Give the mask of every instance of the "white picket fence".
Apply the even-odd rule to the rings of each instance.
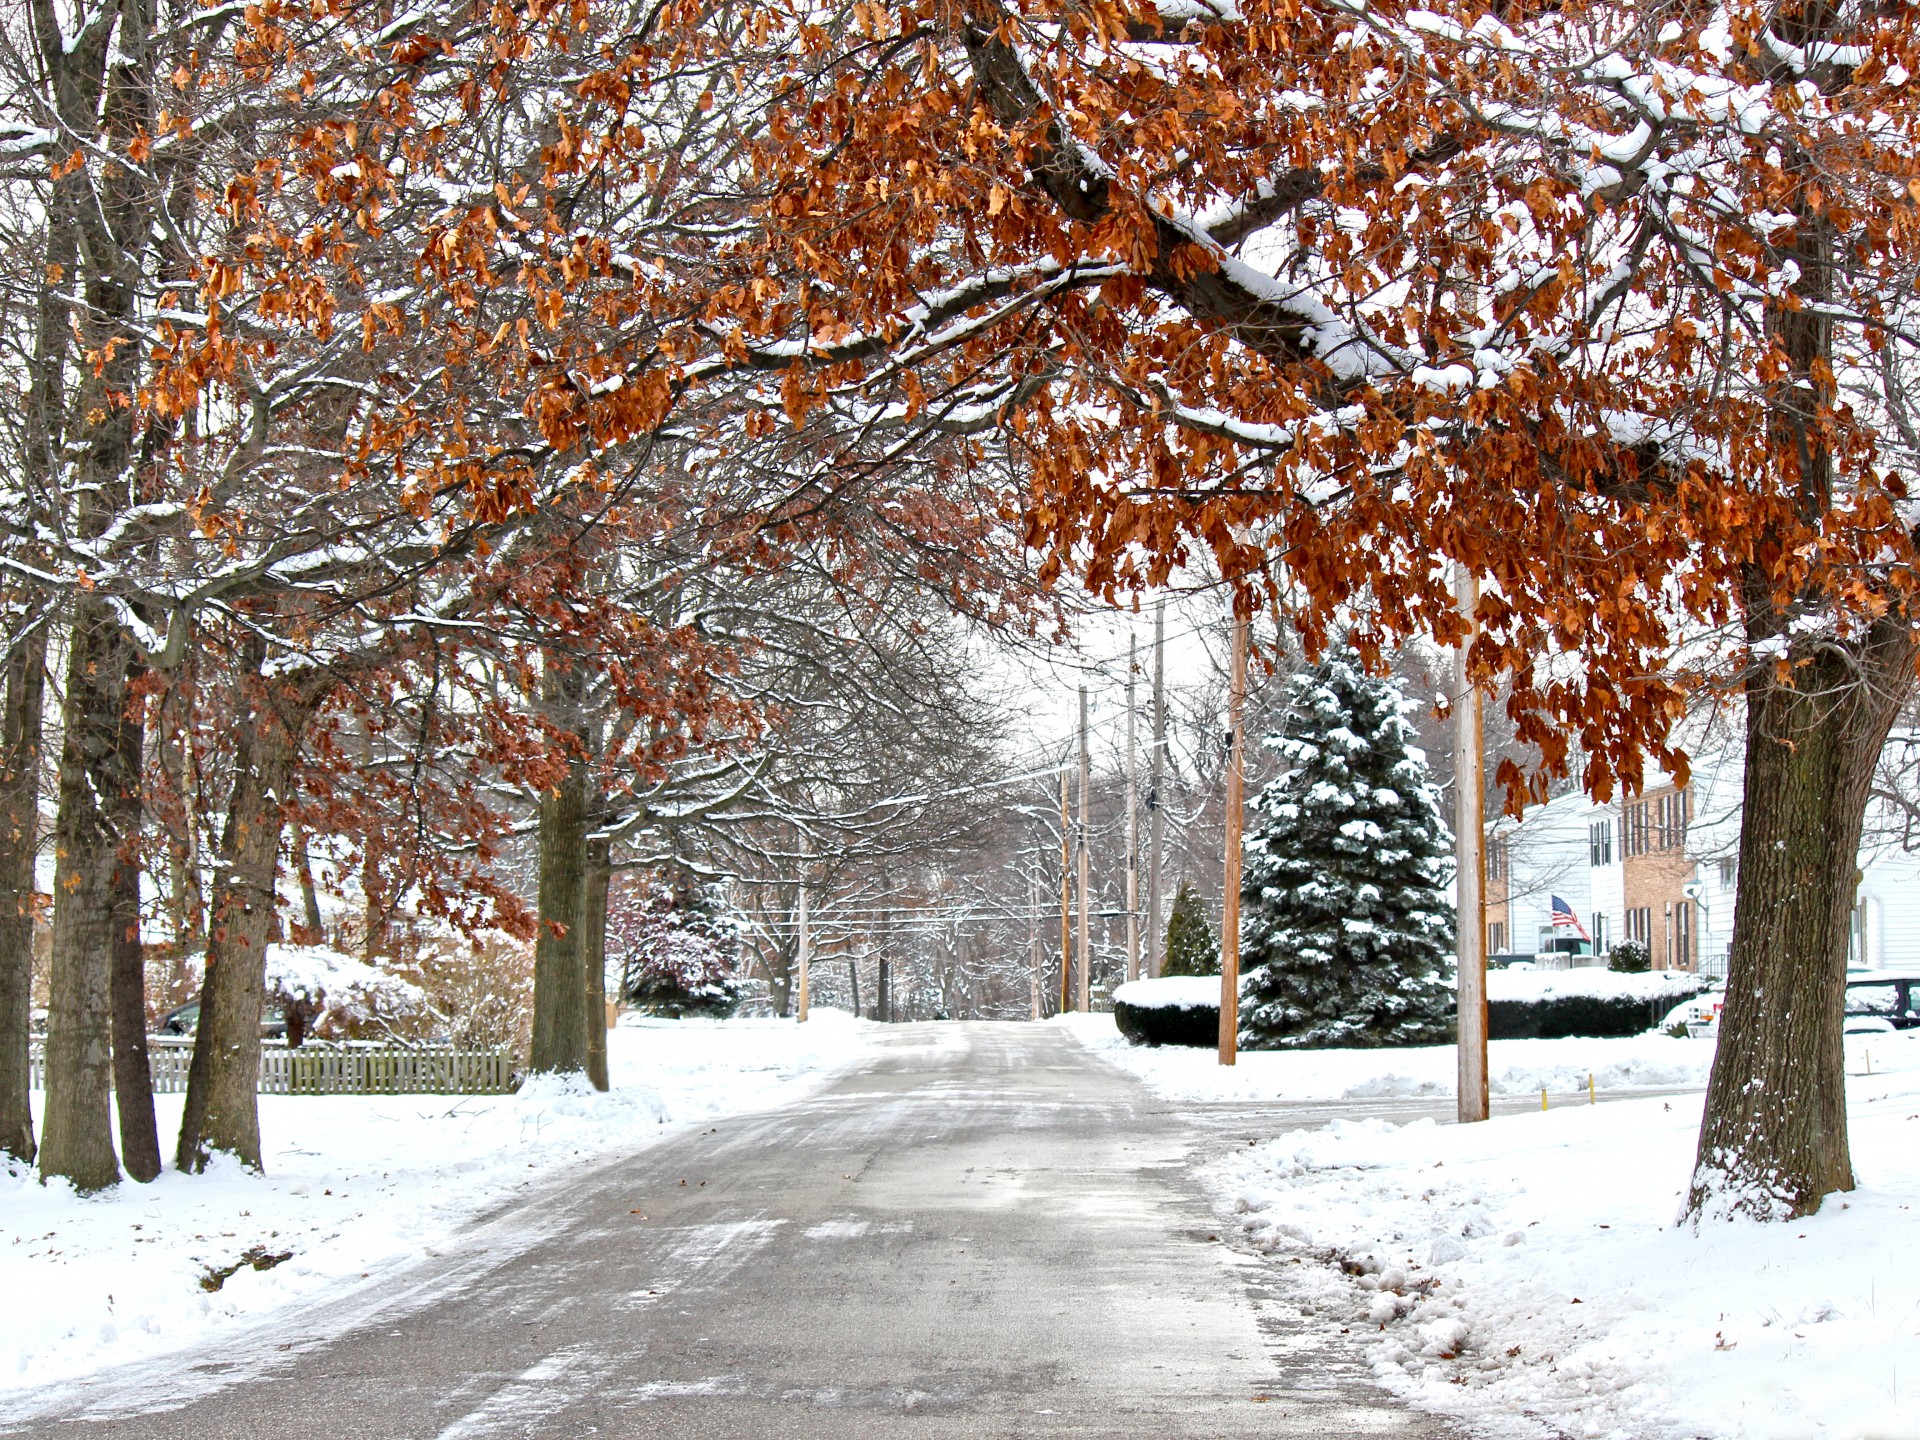
[[[415,1046],[355,1043],[339,1045],[310,1041],[297,1049],[266,1041],[262,1047],[259,1093],[280,1095],[505,1094],[515,1089],[516,1073],[512,1054],[439,1045]],[[185,1093],[193,1043],[190,1037],[150,1036],[149,1063],[155,1094]],[[44,1049],[37,1039],[30,1049],[30,1086],[44,1089]]]

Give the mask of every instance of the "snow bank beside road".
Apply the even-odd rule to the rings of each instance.
[[[1498,1118],[1480,1125],[1344,1123],[1293,1133],[1231,1157],[1209,1175],[1255,1246],[1298,1263],[1309,1313],[1320,1322],[1373,1330],[1375,1372],[1390,1389],[1492,1435],[1598,1436],[1628,1440],[1821,1436],[1883,1440],[1920,1435],[1920,1033],[1848,1040],[1851,1133],[1860,1189],[1831,1199],[1819,1215],[1790,1225],[1708,1224],[1697,1233],[1673,1228],[1699,1127],[1699,1098],[1650,1098]]]
[[[204,1351],[212,1337],[288,1305],[428,1255],[478,1211],[573,1166],[644,1147],[683,1127],[790,1101],[863,1053],[871,1025],[816,1006],[806,1027],[775,1020],[645,1022],[608,1033],[612,1091],[602,1097],[536,1081],[511,1096],[260,1097],[267,1174],[252,1176],[229,1164],[202,1178],[167,1172],[150,1186],[127,1183],[92,1199],[0,1167],[0,1292],[14,1302],[0,1311],[0,1393],[77,1378],[98,1369],[192,1345]],[[290,1257],[261,1272],[244,1263],[214,1293],[203,1288],[203,1277],[241,1262],[248,1252]],[[163,1146],[170,1149],[182,1096],[158,1097]]]
[[[1068,1015],[1052,1022],[1065,1025],[1078,1040],[1136,1076],[1165,1098],[1186,1101],[1321,1101],[1452,1095],[1456,1081],[1456,1052],[1452,1046],[1276,1052],[1241,1050],[1235,1067],[1221,1067],[1213,1050],[1135,1047],[1119,1033],[1109,1015]],[[1705,1085],[1714,1042],[1654,1034],[1623,1038],[1492,1041],[1490,1045],[1490,1087],[1495,1094],[1537,1094],[1543,1085],[1556,1094],[1586,1089],[1590,1074],[1598,1090]]]
[[[1221,982],[1219,977],[1179,976],[1129,982],[1114,989],[1112,997],[1115,1004],[1128,1004],[1145,1008],[1218,1008],[1221,1001]]]
[[[1671,996],[1674,1003],[1700,991],[1705,983],[1696,975],[1685,972],[1616,973],[1596,966],[1559,971],[1490,970],[1487,975],[1487,992],[1489,1001],[1538,1001],[1566,997],[1655,1001]]]

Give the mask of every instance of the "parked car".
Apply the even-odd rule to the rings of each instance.
[[[1846,1002],[1844,1025],[1845,1033],[1879,1033],[1920,1028],[1920,976],[1849,969],[1845,988]],[[1671,1031],[1682,1026],[1691,1037],[1716,1035],[1719,1018],[1724,1005],[1724,982],[1719,982],[1713,990],[1678,1005],[1663,1019],[1662,1028]]]
[[[1894,975],[1874,975],[1870,978],[1856,974],[1846,985],[1846,1030],[1850,1033],[1869,1033],[1920,1028],[1920,976]]]
[[[1669,1011],[1662,1021],[1660,1028],[1671,1035],[1684,1030],[1685,1034],[1692,1037],[1711,1036],[1717,1033],[1718,1018],[1724,1005],[1725,980],[1715,979],[1709,989],[1682,1002]]]
[[[177,1036],[191,1036],[196,1032],[200,1008],[199,1000],[185,1003],[168,1012],[159,1022],[156,1033]],[[284,1015],[262,1014],[261,1033],[263,1038],[281,1040],[286,1038],[287,1028]]]

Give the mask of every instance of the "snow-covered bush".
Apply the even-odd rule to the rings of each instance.
[[[1648,945],[1636,940],[1626,940],[1615,944],[1608,952],[1608,970],[1617,973],[1645,973],[1651,971],[1651,958]]]
[[[286,1019],[288,1044],[299,1045],[308,1035],[343,1036],[363,1026],[426,1012],[426,995],[418,985],[337,950],[315,945],[269,944],[265,959],[265,991],[269,1004],[281,1006]]]
[[[524,1056],[529,1045],[532,1011],[532,944],[498,933],[473,943],[455,934],[413,944],[412,970],[425,992],[440,1029],[462,1048],[498,1050]]]
[[[1176,976],[1134,981],[1120,986],[1113,992],[1114,1015],[1117,1028],[1134,1044],[1213,1047],[1218,1039],[1220,983],[1217,977]]]
[[[1370,677],[1352,652],[1338,652],[1289,682],[1286,726],[1270,743],[1291,767],[1256,799],[1243,872],[1241,1043],[1251,1048],[1443,1044],[1450,1037],[1454,924],[1450,895],[1451,838],[1440,818],[1424,755],[1413,744],[1406,702],[1396,683]]]
[[[635,874],[618,878],[610,891],[606,946],[609,971],[618,977],[616,989],[624,1003],[648,1013],[672,1017],[694,1014],[717,1016],[732,1014],[739,1002],[739,984],[734,972],[740,932],[738,921],[724,911],[718,890],[683,878],[671,881]]]

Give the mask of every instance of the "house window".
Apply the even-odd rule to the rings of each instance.
[[[1675,965],[1684,970],[1692,969],[1694,962],[1694,941],[1691,914],[1692,902],[1682,901],[1676,905],[1674,915],[1675,937]]]
[[[1730,857],[1721,859],[1718,863],[1719,885],[1724,889],[1729,889],[1734,886],[1737,875],[1737,861]]]
[[[1651,907],[1629,908],[1625,913],[1627,939],[1647,946],[1651,952]]]
[[[1621,850],[1623,857],[1633,857],[1648,854],[1651,828],[1650,802],[1640,801],[1629,805],[1624,809],[1621,822],[1622,838]]]
[[[1607,929],[1607,915],[1603,912],[1593,912],[1590,918],[1589,930],[1592,940],[1594,953],[1599,954],[1605,953],[1609,948]]]
[[[1690,812],[1690,791],[1681,790],[1660,797],[1654,804],[1653,817],[1654,845],[1661,850],[1680,849],[1685,845]]]
[[[1488,925],[1487,940],[1488,953],[1493,954],[1505,953],[1506,947],[1506,925],[1501,922],[1493,922]]]
[[[1486,859],[1486,873],[1489,881],[1500,881],[1506,879],[1508,874],[1508,855],[1506,843],[1501,840],[1494,840],[1488,847]]]
[[[1613,864],[1614,855],[1613,832],[1611,823],[1603,821],[1590,826],[1589,840],[1590,866],[1597,867]]]

